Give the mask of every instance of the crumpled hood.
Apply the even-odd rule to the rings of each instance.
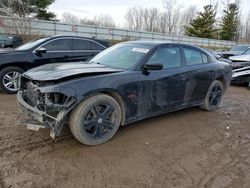
[[[235,61],[250,61],[250,55],[241,55],[239,56],[234,56],[229,58],[230,60]]]
[[[56,80],[71,76],[78,75],[82,75],[82,76],[91,74],[100,73],[111,73],[120,72],[124,70],[109,67],[105,65],[95,64],[83,63],[77,62],[79,63],[65,63],[49,64],[41,66],[31,69],[23,74],[23,76],[29,79],[34,80],[41,81],[45,81]]]

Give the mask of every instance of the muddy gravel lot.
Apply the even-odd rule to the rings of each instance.
[[[23,117],[17,108],[15,96],[0,94],[0,187],[94,187],[112,187],[116,188],[129,187],[165,187],[210,187],[214,188],[225,187],[250,188],[250,91],[243,87],[231,87],[226,94],[220,109],[214,112],[206,112],[196,108],[189,109],[138,122],[125,127],[121,127],[115,137],[109,143],[94,147],[88,147],[81,144],[73,138],[67,127],[63,130],[63,134],[54,141],[50,138],[48,129],[35,132],[28,130],[24,127],[19,125]]]

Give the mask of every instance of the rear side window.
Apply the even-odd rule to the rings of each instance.
[[[74,39],[72,40],[73,42],[73,50],[92,50],[91,41],[85,40],[80,40]]]
[[[158,63],[162,64],[164,69],[177,67],[181,67],[181,63],[180,52],[179,47],[165,47],[156,51],[154,55],[149,59],[148,64],[158,64]]]
[[[186,61],[186,64],[189,65],[196,65],[200,64],[207,63],[209,62],[208,57],[208,56],[203,53],[202,53],[199,51],[187,48],[184,48],[184,53]]]
[[[202,57],[203,63],[208,63],[209,61],[208,60],[208,56],[202,53]]]
[[[60,39],[56,40],[49,42],[43,46],[43,47],[47,49],[47,51],[65,51],[70,50],[70,39]]]
[[[93,50],[104,50],[105,48],[99,44],[94,42],[91,42],[91,46]]]

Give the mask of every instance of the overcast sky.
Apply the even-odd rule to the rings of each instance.
[[[107,14],[113,17],[116,24],[120,25],[124,25],[124,16],[128,8],[138,5],[144,7],[153,7],[162,8],[162,0],[122,0],[124,1],[116,0],[56,0],[54,4],[53,4],[48,8],[55,13],[60,19],[63,12],[69,12],[77,16],[82,17],[88,17],[90,18],[97,14]],[[191,5],[196,5],[200,10],[202,7],[210,2],[210,0],[178,0],[176,1],[184,7]],[[249,0],[241,0],[241,6],[244,13],[250,10],[250,4]],[[227,0],[221,0],[221,2],[227,2]]]

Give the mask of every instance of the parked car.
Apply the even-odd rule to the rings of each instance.
[[[227,59],[221,57],[221,55],[219,53],[209,49],[205,48],[204,48],[208,53],[218,60],[221,61],[231,64],[231,61]]]
[[[84,144],[91,145],[95,145],[104,143],[113,137],[120,125],[125,125],[139,120],[193,106],[199,106],[203,109],[210,111],[217,109],[221,101],[222,96],[230,84],[232,74],[232,70],[229,64],[218,61],[201,48],[189,45],[172,43],[135,41],[118,44],[100,53],[89,62],[85,63],[52,64],[35,68],[28,71],[22,75],[20,79],[21,89],[17,94],[17,98],[19,105],[25,113],[30,115],[34,120],[26,122],[27,128],[37,130],[40,128],[51,128],[51,135],[53,138],[59,134],[63,126],[68,119],[70,128],[75,138]]]
[[[241,55],[237,56],[233,56],[229,58],[231,60],[231,64],[233,69],[233,74],[232,83],[235,84],[248,84],[250,89],[250,49],[249,49],[246,51]]]
[[[233,70],[233,74],[232,83],[235,84],[248,84],[249,90],[250,88],[250,66],[246,67]]]
[[[65,62],[86,61],[90,59],[103,50],[109,47],[109,43],[106,41],[90,38],[67,36],[54,36],[52,37],[46,37],[40,38],[25,44],[13,50],[4,51],[0,51],[0,90],[6,93],[16,93],[18,90],[17,83],[17,79],[19,75],[28,70],[35,67],[46,64],[51,63]]]
[[[250,48],[250,45],[237,45],[233,47],[231,47],[233,48],[228,51],[224,52],[221,53],[221,57],[227,59],[229,59],[229,57],[234,56],[241,55]]]
[[[23,41],[21,37],[15,36],[0,36],[0,48],[15,48],[23,44]]]
[[[238,69],[250,66],[250,49],[249,49],[246,51],[241,55],[237,56],[233,56],[229,58],[231,61],[231,62],[233,69]]]

